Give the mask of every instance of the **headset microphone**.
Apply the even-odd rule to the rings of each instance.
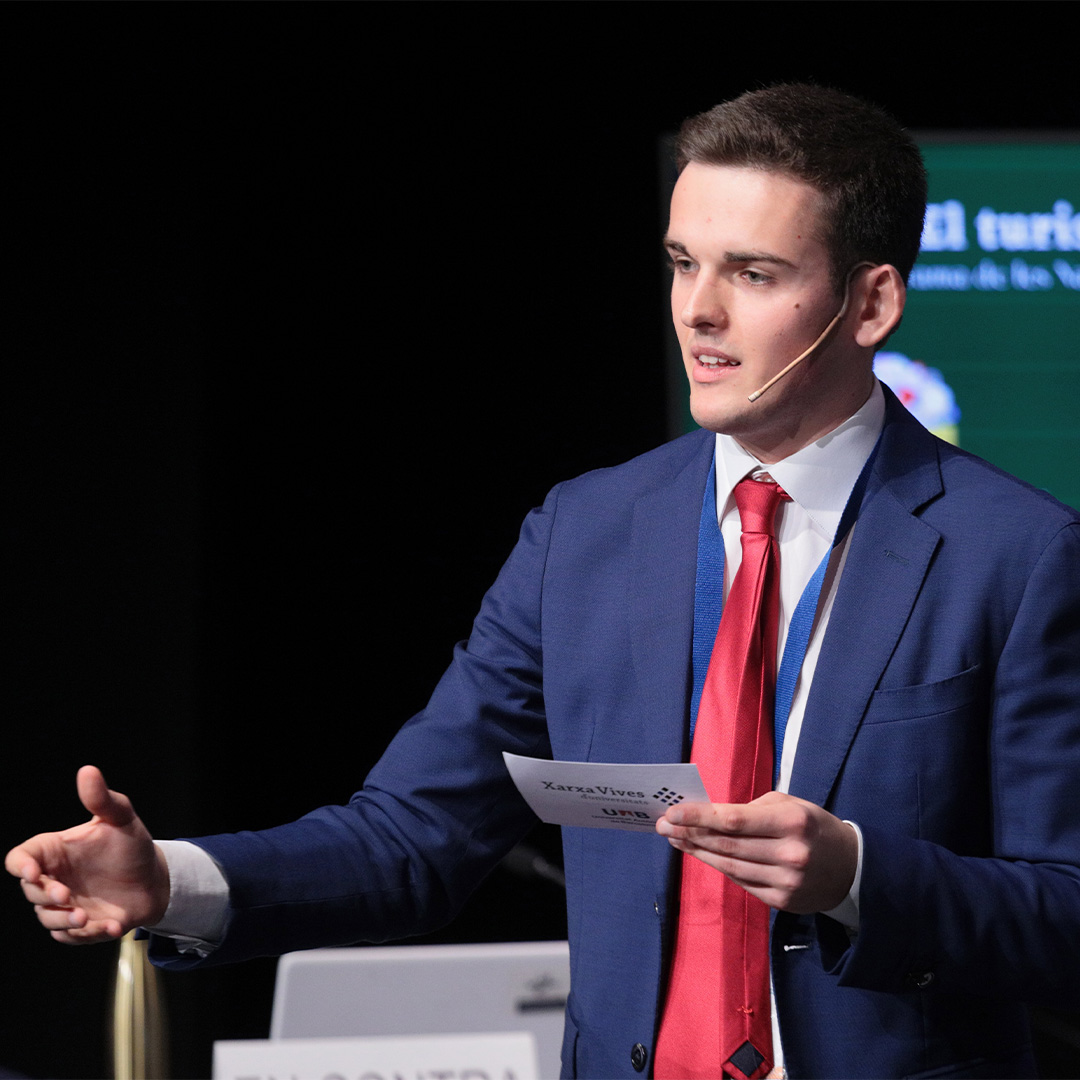
[[[850,300],[850,284],[855,271],[864,266],[873,266],[873,263],[864,261],[857,264],[850,270],[846,280],[844,299],[841,309],[826,327],[819,337],[807,349],[756,391],[749,395],[748,401],[753,403],[776,383],[816,350],[828,337],[846,313]]]

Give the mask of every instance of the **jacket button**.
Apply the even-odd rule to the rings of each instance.
[[[914,988],[921,990],[929,988],[935,980],[935,973],[930,970],[925,972],[913,972],[908,975],[907,980]]]
[[[645,1046],[640,1043],[636,1043],[632,1049],[630,1057],[632,1065],[637,1072],[643,1071],[646,1065],[648,1057],[648,1052]]]

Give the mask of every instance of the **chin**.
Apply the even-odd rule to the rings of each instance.
[[[754,407],[744,399],[740,402],[727,402],[722,404],[716,401],[701,402],[691,395],[690,404],[690,413],[695,422],[701,427],[716,433],[738,435],[749,419],[748,412]]]

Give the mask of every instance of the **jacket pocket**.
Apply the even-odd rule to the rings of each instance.
[[[928,717],[966,708],[981,695],[983,688],[981,665],[977,665],[948,678],[927,683],[878,690],[872,695],[864,721],[865,724],[876,724]]]

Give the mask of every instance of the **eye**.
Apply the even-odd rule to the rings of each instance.
[[[763,271],[747,268],[742,271],[741,275],[746,282],[753,286],[759,286],[771,284],[774,279],[771,275]]]
[[[668,260],[668,268],[674,275],[691,273],[694,268],[694,263],[690,258],[680,255],[671,255]]]

